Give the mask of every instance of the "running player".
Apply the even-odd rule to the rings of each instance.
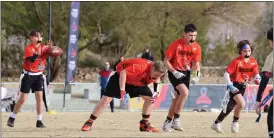
[[[45,52],[47,46],[42,44],[41,45],[43,33],[39,30],[33,30],[30,34],[30,39],[32,43],[27,46],[25,50],[24,57],[24,64],[20,88],[20,97],[16,104],[12,113],[8,120],[7,125],[10,127],[14,127],[14,123],[17,113],[18,113],[25,102],[28,96],[28,94],[32,89],[32,93],[35,93],[36,103],[37,118],[36,127],[39,128],[43,128],[45,127],[43,123],[42,122],[43,100],[43,89],[46,80],[45,80],[43,76],[43,72],[45,69],[47,56]],[[48,46],[52,46],[52,42],[50,41],[49,40]]]
[[[224,72],[224,77],[227,83],[227,87],[229,91],[229,98],[230,96],[228,103],[225,107],[221,112],[211,127],[214,130],[219,133],[223,133],[223,131],[220,124],[229,113],[234,109],[234,114],[233,121],[231,127],[232,134],[233,133],[238,133],[239,131],[239,120],[241,111],[245,106],[245,101],[243,97],[247,84],[251,79],[254,75],[255,76],[254,83],[258,85],[260,82],[261,78],[259,74],[257,62],[255,58],[251,57],[251,55],[253,51],[253,47],[248,40],[242,40],[237,45],[239,56],[232,61],[228,66],[225,73]]]
[[[262,95],[264,91],[266,86],[267,86],[269,79],[272,75],[273,71],[273,49],[272,51],[267,57],[265,61],[264,66],[262,70],[262,80],[259,87],[256,100],[257,101],[256,103],[255,110],[258,115],[261,111],[260,105],[262,97]],[[267,121],[269,137],[272,138],[273,138],[273,99],[272,99],[269,110],[268,109]],[[273,47],[273,28],[271,28],[267,33],[267,39],[269,40],[269,44],[272,49]]]
[[[200,76],[200,67],[199,63],[201,59],[201,49],[199,45],[195,40],[197,35],[196,27],[192,24],[187,24],[184,29],[183,38],[174,41],[168,48],[165,52],[165,58],[164,62],[168,70],[168,77],[176,92],[176,98],[172,100],[172,103],[169,110],[168,115],[164,123],[163,127],[163,131],[168,132],[172,130],[170,128],[176,129],[174,130],[182,131],[183,129],[180,122],[180,112],[184,105],[189,93],[190,73],[190,69],[193,69],[195,71],[194,75],[195,75],[192,81],[195,84],[199,82]],[[193,62],[194,66],[192,67]]]
[[[101,113],[105,107],[109,104],[112,99],[112,97],[117,98],[124,100],[124,96],[127,92],[129,94],[130,98],[141,97],[145,100],[143,107],[142,118],[140,122],[140,131],[151,132],[159,132],[158,129],[151,126],[149,120],[150,115],[155,98],[159,94],[156,92],[152,92],[147,85],[151,83],[159,81],[161,76],[165,75],[166,69],[164,65],[161,61],[152,62],[145,59],[137,58],[126,60],[119,63],[116,67],[116,73],[110,77],[110,79],[107,85],[105,90],[104,95],[96,106],[89,118],[82,127],[81,131],[87,131],[91,130],[92,124]]]

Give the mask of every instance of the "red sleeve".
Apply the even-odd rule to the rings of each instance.
[[[237,61],[235,60],[233,60],[228,66],[226,69],[226,71],[230,74],[232,74],[236,71],[237,67]]]
[[[27,46],[24,53],[24,59],[29,58],[27,57],[33,56],[34,52],[33,52],[31,47]]]
[[[169,46],[165,52],[165,56],[170,59],[174,56],[176,49],[176,48],[178,44],[177,40],[175,41]]]
[[[193,61],[194,62],[200,62],[201,60],[201,47],[197,44],[196,46],[197,50],[194,56]]]
[[[256,75],[259,74],[259,69],[257,61],[255,59],[254,63],[255,62],[254,70],[254,74],[252,75]]]

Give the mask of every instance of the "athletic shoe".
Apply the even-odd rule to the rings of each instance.
[[[92,126],[93,122],[90,118],[89,120],[87,120],[81,129],[81,131],[90,131]]]
[[[36,128],[45,128],[45,127],[41,120],[37,120],[36,124]]]
[[[160,130],[152,126],[148,120],[141,120],[140,123],[140,127],[139,128],[141,132],[160,132]]]
[[[163,131],[166,132],[170,132],[171,130],[171,122],[165,121],[163,125]]]
[[[179,131],[183,131],[183,127],[181,125],[180,120],[181,119],[178,118],[174,119],[171,125],[171,129],[172,128],[175,130]]]
[[[220,123],[215,124],[215,122],[213,122],[212,126],[210,127],[218,133],[224,133],[222,129],[221,130],[221,126]]]
[[[14,127],[14,124],[15,118],[9,117],[7,124],[7,126],[12,127]]]
[[[231,125],[231,132],[234,133],[239,133],[239,123],[237,122],[233,122]]]

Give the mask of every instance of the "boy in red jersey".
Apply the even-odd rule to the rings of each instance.
[[[196,27],[192,23],[185,26],[183,34],[183,38],[176,40],[169,46],[165,52],[165,58],[164,62],[168,70],[168,77],[170,81],[173,86],[177,96],[173,99],[166,119],[163,126],[163,131],[168,132],[172,130],[169,128],[173,128],[175,130],[182,131],[183,129],[180,122],[180,112],[184,105],[189,93],[190,73],[190,69],[193,69],[195,72],[192,81],[194,84],[198,83],[200,76],[200,67],[199,63],[201,59],[201,49],[199,45],[195,40],[197,35]],[[192,68],[192,63],[194,65]]]
[[[239,123],[238,123],[240,116],[241,111],[244,107],[245,105],[245,101],[243,97],[246,87],[247,83],[250,81],[253,76],[255,76],[254,83],[258,85],[260,83],[261,79],[260,74],[259,76],[258,66],[257,62],[255,58],[251,57],[251,55],[253,51],[253,47],[248,40],[242,40],[237,45],[239,56],[232,61],[228,66],[225,73],[224,74],[225,79],[227,83],[227,87],[229,91],[229,98],[230,96],[228,103],[224,109],[222,110],[220,114],[212,125],[211,128],[217,132],[219,133],[223,133],[222,129],[220,124],[229,113],[234,109],[234,114],[233,121],[231,127],[232,134],[233,133],[238,133],[239,131]]]
[[[34,30],[30,32],[30,37],[31,43],[26,48],[24,54],[24,62],[23,71],[20,78],[20,96],[17,102],[11,115],[8,120],[7,125],[10,127],[14,127],[14,123],[16,116],[17,112],[18,113],[25,102],[28,96],[29,91],[32,90],[32,93],[35,93],[36,103],[37,118],[36,127],[39,128],[43,128],[45,127],[43,123],[42,122],[43,100],[43,90],[44,84],[45,79],[43,76],[43,71],[45,70],[47,54],[45,53],[48,46],[52,46],[52,42],[50,40],[47,47],[47,45],[45,45],[41,44],[42,40],[42,32],[39,30]]]
[[[166,71],[164,64],[160,61],[152,62],[148,60],[139,58],[135,58],[133,59],[125,60],[119,63],[116,67],[116,73],[110,77],[110,78],[105,90],[104,95],[96,106],[89,118],[85,123],[81,130],[84,131],[90,131],[93,123],[103,110],[110,102],[112,99],[112,97],[121,99],[123,100],[125,94],[128,93],[131,98],[139,97],[143,98],[145,102],[144,102],[142,115],[142,119],[140,122],[140,131],[149,132],[159,132],[159,130],[151,126],[149,121],[150,113],[151,113],[154,101],[158,93],[157,93],[155,89],[153,93],[147,85],[154,82],[158,82],[160,79],[160,77],[164,75]]]

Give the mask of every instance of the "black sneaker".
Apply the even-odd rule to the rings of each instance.
[[[36,128],[45,128],[45,127],[41,120],[37,120],[36,124]]]
[[[14,124],[15,118],[9,117],[7,124],[7,126],[12,127],[14,127]]]

